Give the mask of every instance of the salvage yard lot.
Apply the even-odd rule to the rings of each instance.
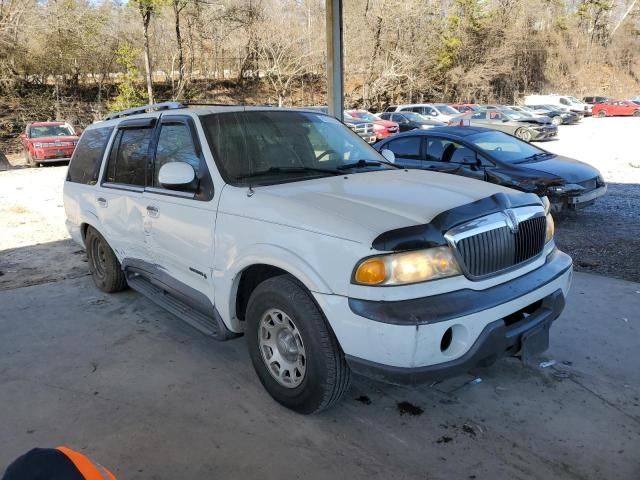
[[[230,478],[532,479],[640,479],[640,366],[639,336],[640,284],[584,273],[576,274],[567,309],[552,329],[551,348],[539,360],[555,360],[551,367],[524,366],[513,358],[439,384],[402,389],[357,378],[342,404],[316,417],[301,417],[277,405],[262,388],[253,371],[243,338],[221,344],[207,339],[132,291],[107,296],[97,290],[89,277],[83,252],[67,238],[61,194],[66,166],[0,171],[0,378],[0,468],[28,448],[66,443],[108,465],[121,479]],[[558,243],[574,257],[577,268],[640,282],[640,157],[636,147],[640,118],[586,119],[581,125],[560,127],[560,140],[540,144],[543,148],[588,162],[601,170],[609,185],[609,194],[594,205],[557,223]]]

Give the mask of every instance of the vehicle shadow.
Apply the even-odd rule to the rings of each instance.
[[[85,252],[71,239],[56,241],[4,250],[0,251],[0,291],[52,282],[82,276],[89,274]]]

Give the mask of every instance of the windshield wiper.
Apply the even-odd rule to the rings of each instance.
[[[308,172],[323,173],[334,175],[342,174],[339,170],[308,167],[271,167],[267,169],[254,172],[236,177],[236,180],[240,180],[259,177],[262,176],[282,173],[286,174],[293,173],[304,173]]]
[[[362,159],[355,162],[349,163],[335,167],[339,170],[347,170],[357,168],[362,168],[366,167],[387,165],[391,166],[397,169],[402,167],[397,166],[390,162],[381,161],[377,160],[364,160]]]
[[[524,158],[517,162],[518,163],[524,163],[530,161],[536,160],[536,159],[548,156],[552,156],[556,155],[548,152],[542,152],[540,153],[536,153]]]

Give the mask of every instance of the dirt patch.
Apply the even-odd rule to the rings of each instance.
[[[0,290],[4,290],[61,280],[89,274],[84,253],[78,254],[79,248],[70,238],[65,226],[65,215],[62,199],[62,189],[67,167],[62,167],[46,167],[38,169],[17,169],[0,173],[0,254]]]

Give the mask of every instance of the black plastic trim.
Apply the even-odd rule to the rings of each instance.
[[[469,350],[459,358],[450,361],[428,366],[413,368],[408,368],[389,366],[347,355],[346,359],[352,372],[376,380],[394,384],[407,385],[441,380],[465,373],[476,367],[485,367],[490,365],[500,358],[507,355],[514,355],[521,351],[523,337],[538,329],[548,337],[551,325],[559,316],[564,308],[565,300],[562,290],[558,290],[545,298],[539,308],[520,322],[507,326],[502,318],[487,325]]]
[[[528,273],[507,282],[482,290],[464,289],[432,296],[413,299],[394,301],[374,301],[349,298],[348,302],[351,310],[355,314],[378,322],[399,325],[421,325],[437,323],[461,317],[489,309],[514,300],[542,287],[558,278],[572,267],[572,258],[555,248],[548,256],[544,265]]]
[[[447,245],[444,235],[447,231],[456,226],[483,216],[502,211],[506,209],[527,206],[543,205],[540,199],[536,194],[526,193],[506,193],[500,192],[491,196],[440,213],[427,224],[405,227],[388,231],[375,238],[372,244],[373,249],[381,251],[398,251],[428,248]]]

